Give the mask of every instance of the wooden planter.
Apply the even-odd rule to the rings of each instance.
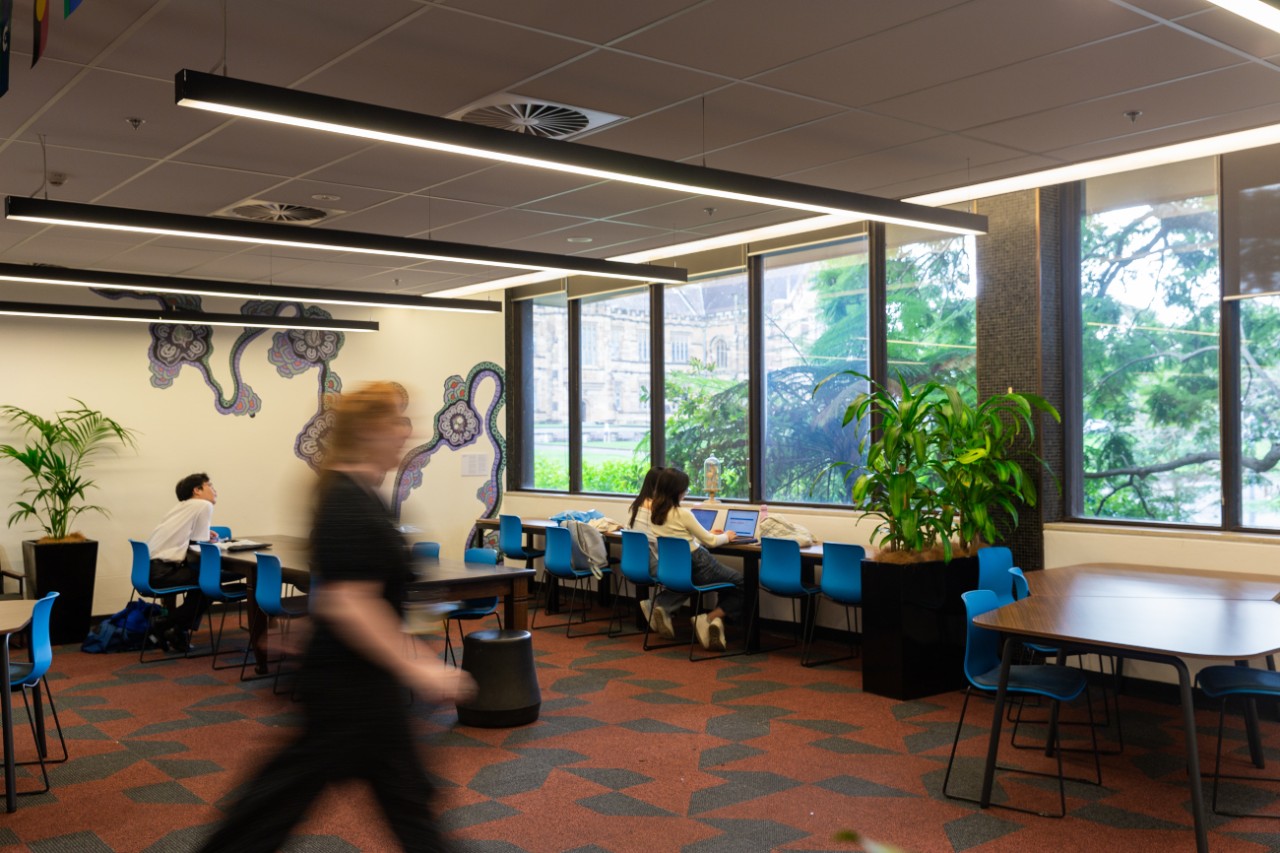
[[[862,570],[863,691],[904,701],[963,688],[963,662],[966,634],[965,612],[961,593],[978,588],[978,562],[977,557],[955,558],[949,563],[937,562],[897,564],[863,561]]]
[[[39,543],[35,540],[26,540],[22,542],[27,596],[39,599],[53,591],[60,593],[50,613],[50,631],[52,644],[82,643],[86,637],[90,626],[95,585],[98,542],[93,540],[75,542]]]

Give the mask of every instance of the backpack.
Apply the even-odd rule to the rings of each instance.
[[[778,538],[797,541],[803,548],[815,543],[815,537],[804,527],[780,516],[770,515],[759,522],[758,537]]]
[[[98,626],[90,631],[81,648],[82,652],[91,653],[104,653],[120,651],[135,651],[141,649],[146,638],[147,628],[150,620],[163,614],[163,609],[158,605],[137,600],[129,602],[124,609],[103,620]]]

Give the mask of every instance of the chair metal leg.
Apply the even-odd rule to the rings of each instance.
[[[844,605],[846,620],[846,629],[850,639],[850,653],[846,655],[819,660],[814,660],[811,656],[806,663],[802,654],[802,665],[810,668],[854,659],[858,657],[856,637],[861,634],[855,610],[854,622],[850,622],[850,610],[858,605]],[[810,655],[813,655],[813,646],[816,633],[818,610],[824,597],[820,594],[815,597],[816,601],[810,629]]]
[[[1211,809],[1214,814],[1229,817],[1280,819],[1280,814],[1250,813],[1227,811],[1220,809],[1218,805],[1219,779],[1233,779],[1254,782],[1280,782],[1280,777],[1269,777],[1254,775],[1222,774],[1222,756],[1225,722],[1225,714],[1228,697],[1223,696],[1219,710],[1219,723],[1216,743]],[[1245,696],[1248,701],[1254,697]]]
[[[39,763],[44,787],[29,791],[20,791],[16,792],[18,796],[26,796],[47,793],[50,789],[50,785],[47,768],[46,761],[40,748],[40,739],[35,720],[27,694],[27,687],[24,683],[19,689],[22,695],[38,758],[35,762],[20,762],[25,765]]]

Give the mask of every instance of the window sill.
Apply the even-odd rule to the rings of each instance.
[[[1242,543],[1274,545],[1280,542],[1280,533],[1269,533],[1178,528],[1149,526],[1138,524],[1093,524],[1085,522],[1055,522],[1044,525],[1044,531],[1078,534],[1155,537],[1166,539],[1201,540],[1228,543]]]

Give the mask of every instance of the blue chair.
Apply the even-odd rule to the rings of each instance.
[[[596,577],[591,570],[576,568],[573,564],[571,535],[567,528],[553,527],[546,530],[546,550],[544,554],[544,565],[546,573],[542,587],[544,606],[549,606],[551,587],[563,581],[570,581],[574,584],[571,590],[567,617],[564,625],[567,637],[573,636],[571,632],[574,614],[574,604],[580,591],[582,595],[582,624],[595,620],[587,619],[590,608],[590,581]],[[529,630],[536,630],[537,607],[536,602]],[[607,567],[600,570],[604,573],[611,573],[611,569]],[[560,627],[559,623],[542,627]]]
[[[446,645],[445,652],[457,667],[455,648],[452,646],[449,630],[449,622],[454,622],[457,626],[460,641],[465,646],[465,638],[461,622],[479,620],[492,615],[496,618],[499,631],[503,628],[498,608],[500,600],[498,596],[491,596],[464,600],[442,614],[445,621],[444,629]],[[497,551],[486,548],[468,548],[464,553],[464,562],[494,566],[497,565]]]
[[[16,766],[40,765],[43,779],[43,789],[17,792],[21,795],[48,793],[50,786],[46,764],[66,762],[68,756],[66,743],[46,676],[52,663],[53,655],[49,629],[52,606],[59,593],[51,592],[35,603],[30,626],[30,662],[10,662],[9,675],[9,690],[21,692],[35,743],[38,757],[33,761],[15,761]],[[61,745],[62,755],[60,759],[48,759],[40,691],[43,684],[44,695],[48,699]],[[27,692],[32,692],[32,699],[28,700]]]
[[[414,558],[428,560],[438,560],[440,556],[440,551],[441,547],[439,543],[423,541],[414,543],[411,547],[411,552]]]
[[[151,556],[147,543],[129,539],[132,550],[131,580],[134,591],[130,600],[135,596],[141,599],[151,599],[154,603],[171,596],[192,594],[199,591],[199,586],[195,584],[158,588],[151,586],[150,573]],[[147,637],[151,637],[157,611],[153,609],[148,614]],[[148,662],[145,658],[147,642],[145,638],[138,656],[140,662]],[[173,657],[163,655],[158,658],[153,658],[152,662]]]
[[[761,651],[775,651],[801,643],[801,661],[807,656],[807,640],[810,633],[808,622],[814,615],[813,599],[820,591],[818,586],[807,584],[803,582],[803,569],[799,543],[794,540],[765,537],[760,540],[761,554],[759,566],[759,589],[790,600],[792,607],[792,620],[798,629],[798,637],[791,645]],[[759,621],[760,601],[757,595],[756,606],[750,615],[748,630],[749,637]],[[798,619],[796,613],[796,604],[802,602]]]
[[[512,558],[524,561],[527,567],[532,568],[533,561],[544,556],[546,551],[527,547],[524,542],[523,524],[520,518],[514,515],[499,515],[499,549],[505,558]]]
[[[255,602],[268,621],[268,628],[272,618],[284,621],[281,634],[287,634],[292,621],[308,615],[305,596],[292,596],[286,599],[283,594],[283,572],[280,558],[275,555],[259,552],[255,554],[257,564],[253,590]],[[283,650],[278,658],[265,662],[277,664],[273,686],[273,693],[278,692],[279,678],[286,655]],[[251,649],[246,647],[239,680],[247,681],[245,674]]]
[[[977,588],[993,591],[996,595],[998,607],[1015,601],[1010,575],[1010,571],[1013,566],[1013,557],[1010,549],[1002,546],[990,546],[979,549],[977,556],[979,567]]]
[[[210,605],[217,603],[221,605],[219,626],[216,635],[212,630],[212,617],[210,616],[209,630],[212,637],[212,669],[217,670],[234,668],[234,664],[218,667],[217,660],[222,653],[221,642],[225,626],[227,606],[233,604],[239,606],[247,597],[247,584],[240,582],[224,585],[221,566],[222,552],[216,544],[200,543],[200,560],[198,576],[198,583],[200,591]],[[232,652],[242,652],[242,649],[236,649]]]
[[[692,579],[692,558],[688,539],[673,537],[658,537],[658,559],[657,582],[662,589],[692,596],[694,605],[693,612],[695,619],[700,612],[704,593],[734,588],[734,584],[727,582],[716,582],[708,584],[695,584]],[[746,649],[741,649],[695,658],[694,649],[697,642],[696,633],[690,638],[689,661],[726,657],[743,654]]]
[[[646,625],[644,630],[629,633],[644,633],[644,650],[649,650],[648,639],[651,627],[649,623],[651,612],[645,610],[652,600],[650,596],[653,580],[650,571],[651,554],[648,536],[642,532],[624,529],[619,532],[622,539],[618,581],[619,587],[615,592],[613,613],[611,617],[610,633],[616,636],[621,636],[625,614],[621,586],[625,582],[630,582],[636,589],[638,595],[641,589],[645,591],[646,598],[640,602],[641,612],[645,615]],[[618,627],[616,632],[612,629],[613,619],[617,619]]]
[[[220,541],[230,540],[233,539],[232,530],[229,526],[211,526],[210,531],[218,536]]]
[[[862,600],[861,566],[866,554],[863,546],[829,542],[823,544],[823,557],[819,582],[820,594],[815,601],[813,617],[810,622],[809,653],[813,652],[813,640],[822,601],[827,599],[844,606],[846,627],[850,640],[850,653],[844,656],[820,660],[813,660],[802,655],[802,666],[811,667],[853,659],[858,656],[856,641],[861,635],[857,609],[851,624],[849,611],[855,607],[860,608]]]
[[[1272,814],[1223,811],[1218,806],[1219,779],[1240,779],[1255,782],[1278,782],[1280,778],[1251,775],[1230,775],[1222,773],[1223,739],[1227,701],[1233,697],[1239,697],[1251,703],[1261,698],[1270,699],[1280,699],[1280,673],[1243,666],[1217,665],[1204,668],[1197,675],[1196,684],[1208,698],[1220,700],[1219,717],[1211,806],[1215,814],[1233,817],[1243,817],[1276,818],[1280,815]]]
[[[998,632],[980,627],[973,622],[974,618],[999,607],[996,594],[990,590],[972,590],[961,595],[966,611],[967,635],[964,662],[964,672],[968,683],[944,779],[943,794],[949,798],[977,803],[978,799],[954,795],[949,792],[949,781],[969,700],[975,691],[994,696],[997,691],[1001,665],[1000,653],[1001,637]],[[1093,737],[1096,784],[1101,784],[1101,773],[1097,749],[1096,732],[1092,725],[1092,707],[1088,699],[1088,688],[1086,676],[1079,670],[1057,665],[1041,664],[1037,665],[1013,665],[1010,669],[1006,693],[1015,696],[1037,696],[1046,698],[1058,704],[1073,701],[1084,692],[1090,719],[1090,732]],[[1056,757],[1060,799],[1059,814],[1047,814],[1004,804],[998,805],[1017,811],[1051,817],[1065,817],[1065,777],[1063,773],[1059,726],[1051,723],[1049,735],[1050,747]],[[1039,776],[1051,775],[1032,771],[996,766],[1001,770]],[[1057,713],[1050,719],[1056,724]]]

